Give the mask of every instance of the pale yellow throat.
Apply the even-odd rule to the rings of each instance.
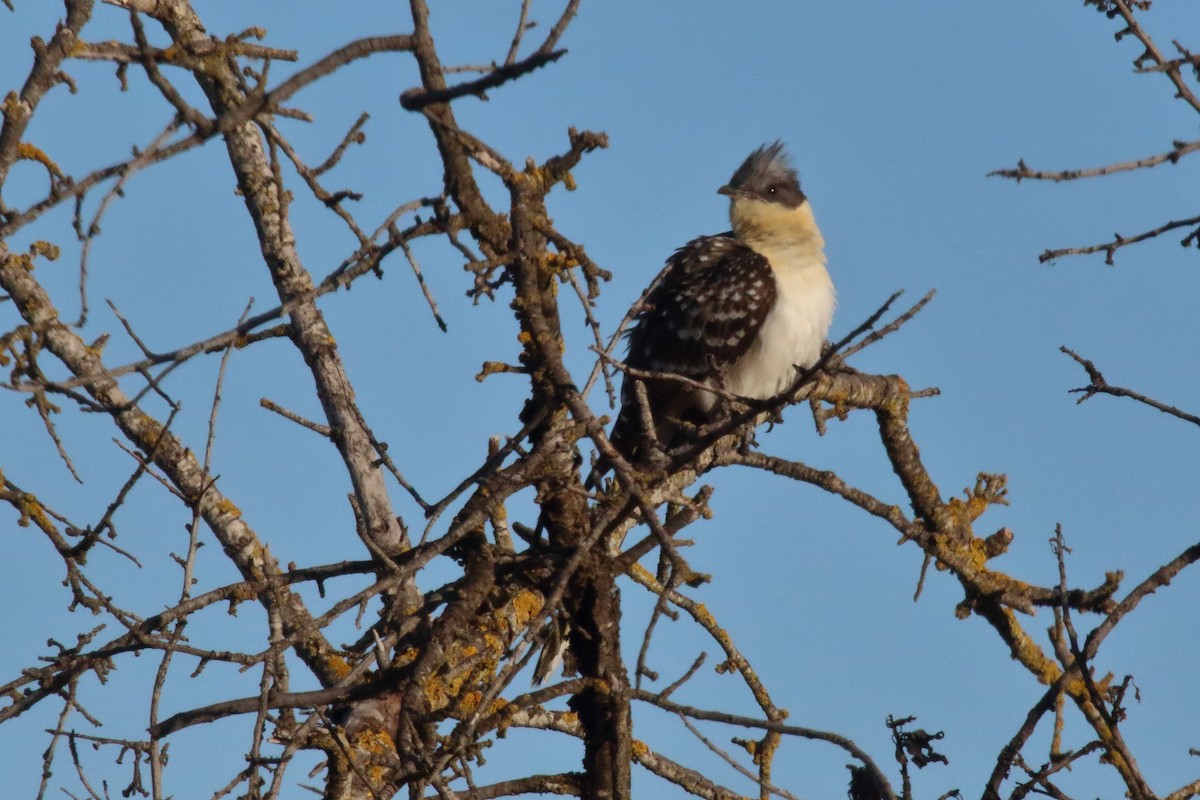
[[[734,394],[756,398],[770,397],[788,387],[796,376],[796,366],[807,367],[817,362],[831,322],[836,301],[834,287],[825,266],[824,241],[807,200],[795,208],[739,196],[732,202],[730,215],[735,237],[766,258],[775,276],[775,299],[752,346],[731,366],[724,386]]]
[[[789,208],[780,204],[742,197],[731,203],[730,218],[735,236],[756,250],[769,256],[770,251],[790,250],[793,257],[804,255],[821,257],[824,241],[814,217],[811,204],[806,200],[795,208]]]

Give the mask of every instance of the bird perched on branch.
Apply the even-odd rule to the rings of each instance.
[[[810,367],[819,359],[835,306],[834,287],[825,265],[824,240],[781,141],[755,149],[718,192],[730,197],[731,232],[697,238],[677,250],[638,313],[630,336],[626,366],[643,372],[668,373],[693,380],[692,385],[666,377],[638,377],[627,374],[622,387],[622,407],[609,440],[626,459],[636,459],[646,438],[643,409],[636,387],[639,380],[645,387],[645,409],[654,423],[654,436],[664,446],[670,445],[682,421],[700,424],[711,420],[720,398],[694,383],[715,387],[742,398],[765,399],[780,393],[795,381],[798,368]]]
[[[682,422],[701,424],[711,420],[722,398],[705,386],[748,399],[765,399],[777,395],[795,382],[798,368],[811,367],[820,357],[835,305],[835,290],[825,266],[824,241],[781,141],[753,151],[719,192],[730,197],[731,232],[697,238],[677,250],[637,313],[625,365],[642,374],[626,373],[621,392],[622,406],[609,439],[626,460],[637,460],[650,432],[661,445],[670,446]],[[564,615],[552,621],[534,672],[534,684],[543,682],[569,654],[570,623]],[[592,487],[608,466],[601,460],[586,482]],[[642,418],[649,415],[654,431],[647,431]],[[644,403],[639,399],[638,384],[644,386]],[[666,374],[690,379],[685,383]]]

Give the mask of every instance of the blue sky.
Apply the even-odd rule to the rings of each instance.
[[[1200,407],[1193,300],[1200,292],[1195,255],[1171,236],[1119,252],[1115,268],[1096,255],[1038,264],[1044,248],[1094,243],[1194,214],[1194,162],[1066,185],[1013,184],[985,174],[1021,159],[1038,168],[1088,167],[1154,154],[1195,135],[1196,120],[1162,76],[1132,74],[1135,41],[1113,42],[1117,24],[1074,1],[1002,3],[622,2],[586,3],[562,42],[566,58],[482,100],[459,100],[459,121],[517,163],[565,150],[567,126],[607,131],[611,147],[588,157],[575,173],[579,190],[551,195],[554,222],[613,274],[596,311],[609,332],[670,252],[693,236],[725,229],[726,200],[714,192],[752,148],[778,137],[788,143],[823,231],[840,305],[831,336],[847,333],[898,288],[911,300],[936,287],[937,300],[900,333],[856,357],[854,365],[943,391],[913,404],[912,430],[945,496],[971,485],[980,470],[1009,474],[1011,506],[990,510],[979,531],[1011,527],[1017,540],[996,567],[1041,584],[1057,580],[1047,539],[1063,524],[1074,584],[1096,586],[1108,569],[1125,569],[1127,589],[1196,539],[1198,451],[1191,428],[1138,405],[1101,396],[1079,407],[1067,391],[1085,381],[1060,344],[1096,361],[1110,380],[1194,411]],[[922,727],[944,731],[949,764],[916,775],[918,796],[979,792],[997,754],[1041,692],[982,620],[953,618],[961,593],[945,573],[931,573],[919,603],[911,602],[921,558],[877,521],[806,486],[738,470],[713,475],[715,520],[692,527],[688,560],[715,580],[697,593],[735,637],[794,722],[849,734],[883,763],[890,753],[884,716],[916,714]],[[514,432],[524,386],[516,375],[473,380],[481,362],[515,358],[515,330],[506,301],[471,306],[457,253],[432,240],[414,247],[450,331],[439,333],[403,260],[323,303],[369,423],[425,496],[440,497],[484,456],[488,436]],[[102,300],[110,297],[154,350],[167,350],[232,326],[251,296],[266,310],[273,295],[220,145],[216,143],[135,177],[108,215],[91,257],[89,337],[113,330],[106,356],[116,365],[138,356]],[[336,454],[320,440],[258,407],[264,395],[310,418],[320,414],[305,366],[281,343],[266,343],[231,357],[214,460],[223,486],[281,561],[311,564],[363,556],[352,529]],[[357,216],[371,228],[401,202],[438,191],[440,171],[427,127],[395,101],[417,79],[411,59],[395,54],[357,63],[294,97],[317,121],[281,125],[310,163],[320,162],[362,110],[371,112],[366,145],[353,149],[327,183],[364,192]],[[1187,572],[1120,626],[1101,651],[1100,668],[1135,675],[1141,696],[1124,728],[1155,790],[1166,793],[1194,777],[1195,684],[1186,670],[1200,637],[1198,581]],[[0,470],[69,516],[94,521],[132,468],[104,419],[67,412],[57,423],[85,483],[75,486],[22,398],[3,394]],[[170,115],[139,74],[122,94],[109,67],[73,64],[80,94],[52,93],[27,135],[75,176],[119,159],[152,139]],[[61,570],[45,541],[1,512],[4,680],[45,651],[49,636],[67,642],[93,622],[67,613]],[[211,1],[196,5],[214,36],[263,25],[268,45],[299,49],[301,67],[359,35],[408,30],[404,8],[378,1],[348,4]],[[122,519],[120,545],[143,556],[142,569],[98,552],[90,568],[128,606],[149,615],[177,595],[186,516],[158,486],[146,481]],[[904,502],[868,415],[853,416],[818,439],[802,407],[760,440],[765,450],[828,469],[892,502]],[[519,3],[435,3],[432,20],[444,63],[484,63],[505,54]],[[178,736],[167,780],[176,797],[207,797],[239,768],[245,720]],[[804,798],[844,796],[846,755],[823,745],[789,742],[778,760],[774,780]],[[61,6],[16,0],[17,13],[0,10],[0,90],[18,87],[29,65],[28,36],[49,36]],[[138,684],[157,664],[125,660],[106,689],[85,694],[109,735],[136,735],[146,722]],[[329,273],[354,247],[330,213],[300,196],[293,207],[300,253],[315,276]],[[46,707],[0,729],[11,785],[34,788],[54,709]],[[64,258],[37,273],[73,317],[78,253],[64,208],[13,239],[14,250],[40,237],[64,246]],[[167,387],[185,404],[175,429],[200,450],[217,366],[214,358],[178,370]],[[515,734],[492,749],[494,776],[572,767],[575,747]],[[168,692],[167,712],[255,691],[256,680],[214,667],[190,682],[186,665]],[[661,626],[651,666],[673,677],[711,646],[680,624]],[[710,759],[677,722],[645,710],[634,735],[699,765]],[[1161,2],[1144,19],[1165,47],[1200,24],[1195,5]],[[234,619],[215,609],[188,630],[200,641],[253,636],[261,621],[248,606]],[[680,701],[752,710],[744,692],[707,669]],[[4,192],[7,204],[21,207],[44,192],[44,175],[21,164]],[[1081,767],[1064,785],[1080,796],[1113,796],[1120,790],[1103,771]],[[99,4],[87,39],[129,38],[125,12]],[[200,556],[201,589],[233,580],[212,540]],[[631,654],[651,602],[633,585],[625,587]],[[585,327],[567,329],[569,362],[582,380],[591,364]],[[417,508],[397,489],[396,510],[419,526]],[[559,5],[537,2],[533,17],[548,23]],[[1038,636],[1053,622],[1045,613],[1024,622]],[[1086,730],[1068,725],[1068,745],[1082,745]],[[14,325],[12,308],[0,305],[0,328]],[[662,786],[641,774],[638,787],[658,793]],[[750,792],[720,765],[714,775]],[[720,744],[737,732],[705,729]],[[65,761],[56,773],[71,788]]]

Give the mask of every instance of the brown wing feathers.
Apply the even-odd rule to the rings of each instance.
[[[673,373],[718,386],[723,371],[745,353],[754,342],[775,299],[776,289],[772,271],[765,257],[727,235],[697,238],[678,250],[668,261],[670,267],[661,284],[651,293],[630,334],[627,365],[638,370]],[[650,379],[645,382],[651,412],[660,441],[666,446],[680,419],[695,420],[701,401],[699,391],[675,381]],[[622,390],[622,409],[610,438],[626,458],[634,456],[640,433],[639,415],[633,378],[626,377]]]

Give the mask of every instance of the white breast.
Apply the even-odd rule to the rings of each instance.
[[[749,398],[763,399],[779,393],[796,379],[796,366],[809,367],[818,360],[831,322],[835,304],[834,287],[825,266],[825,257],[818,248],[793,246],[778,248],[757,248],[770,260],[777,283],[777,299],[752,346],[731,368],[725,378],[725,388],[732,393]]]

